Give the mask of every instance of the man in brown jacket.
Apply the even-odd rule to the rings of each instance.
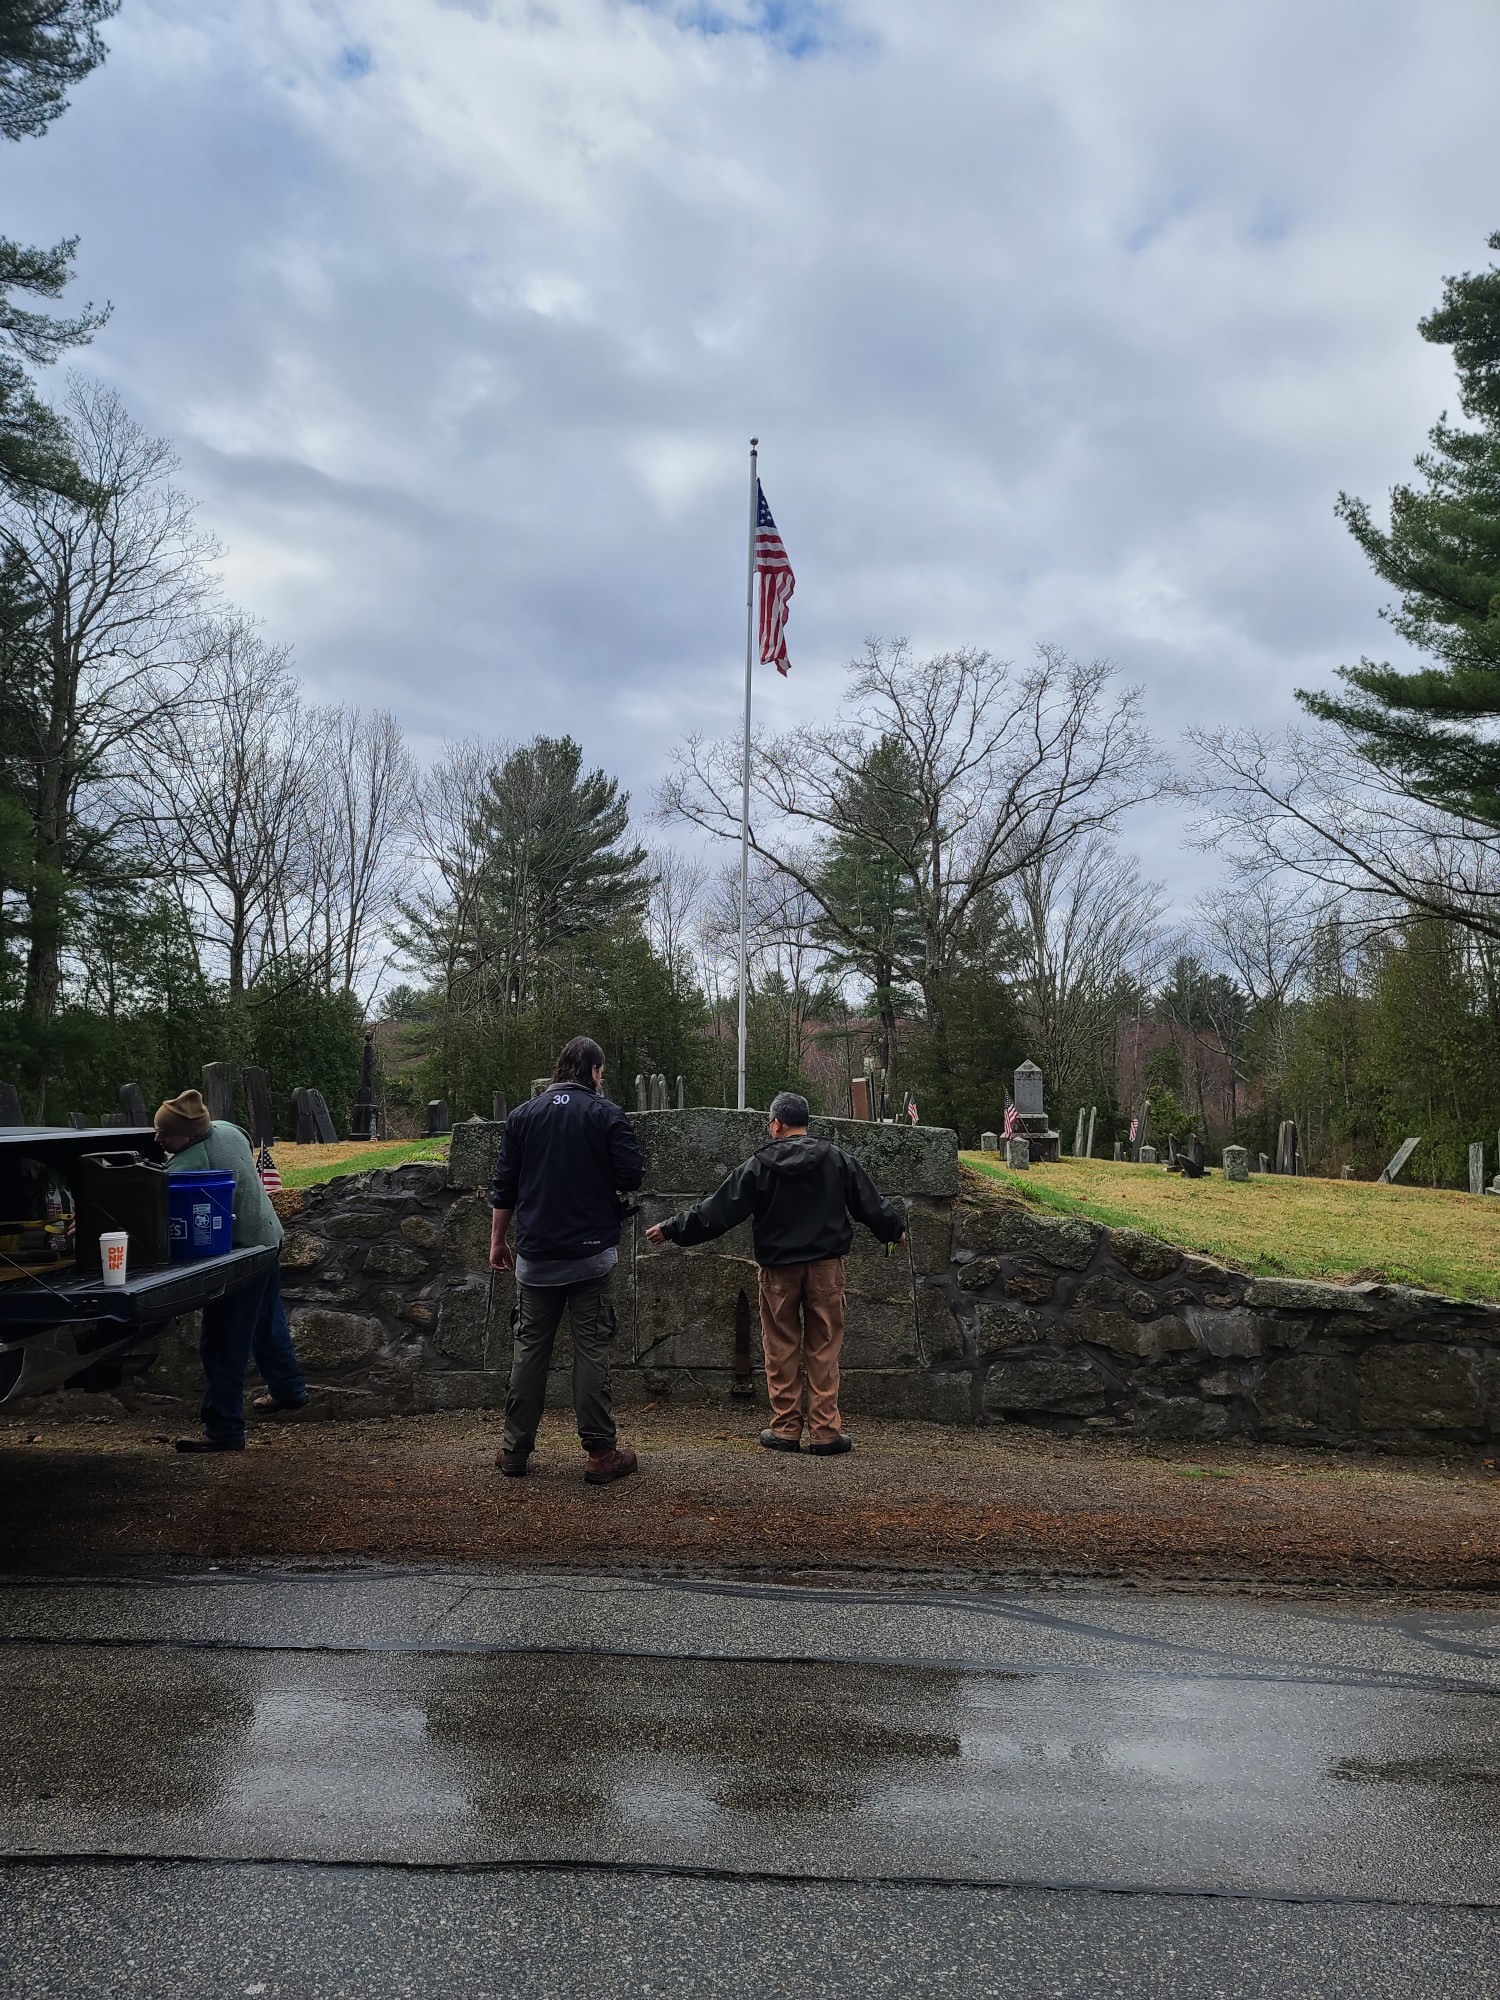
[[[759,1437],[766,1449],[798,1452],[804,1427],[802,1377],[805,1381],[811,1454],[830,1457],[853,1449],[838,1408],[839,1360],[844,1328],[844,1261],[852,1242],[851,1215],[883,1242],[898,1244],[905,1238],[905,1215],[881,1197],[863,1168],[834,1144],[808,1136],[809,1108],[804,1096],[781,1091],[769,1107],[769,1139],[707,1199],[647,1230],[649,1241],[688,1246],[717,1238],[747,1218],[752,1219],[771,1424]]]

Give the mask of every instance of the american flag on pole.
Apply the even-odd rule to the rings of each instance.
[[[789,662],[785,639],[785,628],[789,604],[795,588],[795,578],[761,485],[757,479],[757,522],[755,542],[755,568],[760,580],[759,617],[760,661],[764,664],[774,664],[782,675],[788,674]]]
[[[1007,1139],[1015,1135],[1018,1113],[1008,1092],[1005,1099],[1005,1107],[1002,1125],[1002,1137]]]
[[[276,1167],[268,1144],[263,1144],[257,1159],[257,1172],[264,1188],[268,1193],[282,1190],[282,1179]]]
[[[1137,1138],[1139,1127],[1139,1115],[1132,1115],[1129,1128],[1129,1143],[1133,1146]]]

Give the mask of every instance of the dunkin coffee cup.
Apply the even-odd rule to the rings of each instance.
[[[99,1240],[102,1280],[104,1286],[122,1286],[126,1283],[128,1234],[124,1231],[103,1232]]]

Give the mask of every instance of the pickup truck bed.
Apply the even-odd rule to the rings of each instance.
[[[97,1272],[78,1274],[67,1270],[0,1283],[0,1402],[57,1385],[140,1344],[167,1321],[190,1312],[261,1275],[279,1256],[275,1247],[250,1247],[220,1256],[146,1269],[130,1275],[122,1287],[106,1287]],[[85,1153],[147,1150],[155,1144],[152,1130],[0,1127],[0,1155],[42,1160],[64,1180],[72,1161]]]

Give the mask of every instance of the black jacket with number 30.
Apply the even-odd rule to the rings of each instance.
[[[491,1206],[515,1211],[516,1250],[523,1256],[545,1261],[583,1258],[618,1244],[624,1208],[617,1195],[641,1187],[646,1165],[630,1121],[623,1110],[585,1084],[555,1084],[509,1113],[490,1196]]]
[[[751,1219],[756,1262],[767,1268],[845,1257],[852,1243],[851,1215],[883,1242],[895,1242],[904,1234],[907,1220],[900,1209],[882,1199],[866,1171],[836,1145],[806,1135],[768,1141],[704,1200],[661,1224],[668,1239],[685,1247],[717,1238],[747,1218]]]

